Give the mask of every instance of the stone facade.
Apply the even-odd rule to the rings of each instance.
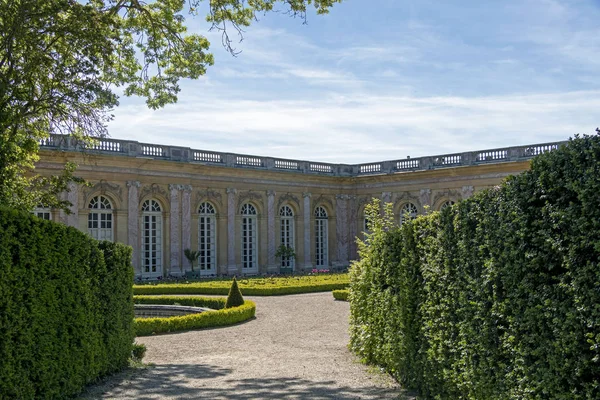
[[[258,274],[279,273],[280,260],[274,255],[284,235],[279,211],[285,204],[293,210],[293,245],[296,255],[295,270],[311,270],[315,264],[317,240],[315,209],[320,206],[326,211],[327,237],[320,238],[327,247],[327,265],[333,269],[344,268],[357,257],[355,239],[364,231],[364,206],[374,197],[393,204],[396,216],[410,204],[420,213],[438,210],[445,204],[467,198],[477,191],[497,185],[507,176],[527,169],[532,156],[557,147],[561,143],[555,143],[355,165],[331,164],[222,153],[125,141],[103,139],[92,149],[83,149],[68,138],[58,136],[44,142],[36,170],[42,174],[56,174],[68,160],[78,164],[77,174],[91,183],[91,187],[83,189],[74,186],[63,196],[73,204],[71,214],[52,213],[54,220],[88,231],[89,199],[103,195],[112,205],[112,238],[133,246],[133,263],[137,276],[144,276],[148,257],[157,254],[159,274],[180,274],[192,269],[183,253],[185,249],[203,249],[205,268],[199,272],[209,275],[242,275],[245,260],[258,260]],[[160,211],[155,212],[160,232],[144,222],[143,201],[154,200],[160,205]],[[241,210],[244,204],[251,204],[258,214],[251,218],[255,225],[245,225]],[[207,214],[198,207],[208,202],[215,212]]]

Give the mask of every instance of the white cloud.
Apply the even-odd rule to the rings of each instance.
[[[576,133],[591,133],[598,123],[597,112],[600,107],[600,91],[492,97],[423,97],[365,96],[358,98],[331,97],[316,101],[296,100],[261,101],[207,97],[198,97],[193,101],[153,112],[140,105],[125,106],[117,111],[117,119],[110,126],[112,137],[222,151],[346,163],[354,163],[455,152],[563,140]]]

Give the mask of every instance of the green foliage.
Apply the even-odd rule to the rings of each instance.
[[[40,219],[28,213],[0,208],[0,339],[0,399],[64,398],[77,393],[87,384],[127,366],[131,354],[133,338],[133,321],[131,249],[120,244],[97,241],[75,229]]]
[[[247,295],[260,296],[283,295],[330,291],[347,288],[349,284],[349,274],[319,274],[317,275],[260,278],[254,277],[241,279],[238,283],[239,288]],[[187,283],[171,284],[153,283],[138,285],[134,285],[133,290],[136,295],[187,294],[228,295],[232,280],[228,279],[214,279]]]
[[[281,244],[277,249],[275,256],[276,257],[283,259],[293,259],[297,256],[296,255],[294,248]]]
[[[155,109],[177,101],[180,78],[198,79],[215,60],[208,50],[210,44],[206,37],[188,32],[185,15],[196,15],[203,0],[158,0],[150,1],[128,0],[2,0],[0,19],[0,205],[29,210],[38,204],[64,208],[68,205],[51,194],[61,192],[69,181],[77,180],[72,175],[74,165],[68,165],[62,176],[48,179],[33,175],[34,164],[38,159],[38,143],[53,133],[70,134],[85,147],[91,143],[84,138],[106,136],[106,123],[112,118],[111,110],[118,105],[118,90],[128,96],[135,95],[145,97],[149,107]],[[276,10],[275,6],[282,5],[282,10],[304,18],[308,6],[313,4],[319,14],[325,14],[331,6],[342,0],[263,0],[244,2],[237,0],[212,0],[206,2],[207,22],[223,34],[222,43],[230,52],[235,53],[228,33],[231,28],[242,37],[242,29],[255,20],[255,14]]]
[[[349,301],[348,297],[349,295],[349,290],[333,290],[332,292],[333,296],[336,300],[347,301]]]
[[[406,222],[399,228],[388,225],[392,220],[387,211],[380,218],[378,202],[370,206],[371,233],[360,247],[361,259],[351,268],[351,348],[367,361],[382,365],[406,386],[418,390],[425,398],[488,399],[600,399],[600,200],[600,136],[573,139],[558,150],[540,155],[532,161],[531,170],[510,178],[502,185],[480,193],[450,208]]]
[[[143,344],[134,343],[132,350],[132,360],[135,362],[141,362],[147,350],[146,346]]]
[[[250,319],[255,316],[256,305],[251,301],[246,300],[242,305],[235,307],[225,308],[226,299],[194,297],[190,296],[182,297],[162,296],[164,297],[150,296],[135,296],[135,303],[154,304],[173,304],[202,307],[215,308],[215,311],[206,311],[201,313],[175,317],[153,318],[136,318],[134,323],[136,336],[146,336],[160,333],[181,331],[230,325],[242,322]]]
[[[194,270],[194,264],[200,255],[200,251],[193,251],[189,249],[185,249],[184,251],[184,255],[189,262],[190,262],[192,269],[193,272]]]
[[[225,308],[228,308],[240,306],[245,303],[241,292],[238,286],[236,278],[234,277],[228,294],[226,303]]]

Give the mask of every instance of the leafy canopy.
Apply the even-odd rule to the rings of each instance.
[[[208,52],[209,42],[204,36],[187,32],[185,16],[205,13],[207,22],[222,33],[222,43],[230,52],[235,53],[229,33],[232,27],[239,35],[255,20],[257,14],[273,11],[279,6],[284,11],[305,19],[307,8],[313,5],[319,14],[327,13],[330,7],[341,0],[159,0],[146,2],[137,0],[0,0],[0,204],[29,209],[40,203],[50,206],[64,207],[65,203],[56,202],[55,194],[66,189],[66,183],[73,179],[74,166],[67,165],[62,176],[52,179],[34,177],[32,171],[37,158],[39,142],[53,133],[69,134],[81,139],[106,135],[106,122],[112,118],[111,110],[118,105],[117,89],[125,94],[145,97],[148,107],[155,109],[177,101],[180,78],[198,79],[213,62],[213,56]]]

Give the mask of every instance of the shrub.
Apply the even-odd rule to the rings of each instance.
[[[132,355],[131,357],[134,362],[141,362],[143,358],[145,355],[147,349],[145,345],[136,343],[133,346],[132,351]]]
[[[133,339],[133,315],[132,292],[133,270],[130,264],[131,249],[123,245],[104,242],[100,243],[76,229],[40,219],[30,214],[0,208],[0,398],[63,398],[78,393],[87,384],[105,375],[126,367],[131,354]]]
[[[318,292],[323,292],[347,288],[349,284],[348,274],[321,274],[315,275],[282,277],[250,278],[245,278],[238,281],[238,286],[245,295],[264,296],[296,294]],[[139,295],[186,294],[228,295],[231,285],[231,279],[210,279],[204,281],[173,284],[153,283],[134,285],[134,294]]]
[[[333,296],[336,300],[347,301],[348,301],[349,290],[333,290],[332,292]]]
[[[574,138],[565,146],[532,159],[531,170],[509,179],[498,187],[477,194],[451,208],[406,222],[400,227],[392,227],[393,217],[388,206],[383,219],[379,217],[379,204],[371,205],[370,220],[376,220],[372,232],[360,246],[361,259],[351,268],[351,348],[366,360],[383,366],[406,386],[418,390],[427,398],[494,399],[591,399],[600,398],[600,187],[600,136]]]
[[[255,303],[247,300],[240,306],[229,308],[224,308],[226,301],[225,297],[220,299],[196,297],[178,297],[164,296],[160,297],[150,296],[135,296],[133,300],[137,303],[152,304],[176,304],[201,307],[215,308],[215,311],[206,311],[201,313],[175,317],[153,318],[136,318],[134,323],[136,336],[146,336],[161,333],[224,326],[231,325],[245,321],[254,317],[256,308]]]
[[[226,303],[225,308],[228,308],[240,306],[244,304],[244,300],[241,292],[238,286],[236,278],[234,277],[229,291]]]

